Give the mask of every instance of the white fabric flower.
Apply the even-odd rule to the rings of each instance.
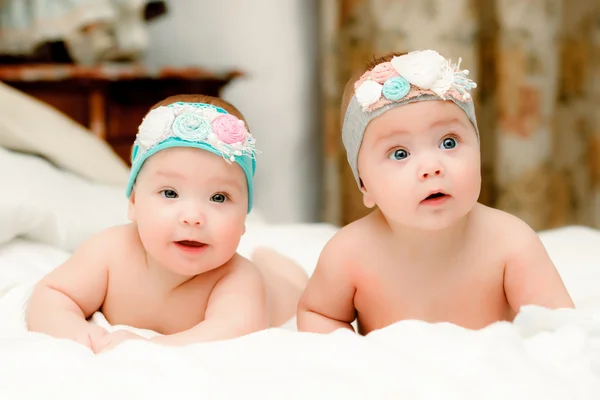
[[[181,105],[177,104],[173,106],[175,115],[178,115],[187,112],[193,113],[207,120],[210,122],[222,114],[217,111],[212,107],[198,107],[187,104]]]
[[[221,113],[212,108],[207,108],[202,110],[201,111],[201,115],[209,122],[211,122],[218,117],[225,114]]]
[[[173,110],[165,106],[161,106],[149,112],[140,125],[138,131],[137,140],[140,145],[147,149],[155,145],[159,142],[166,136],[170,129],[175,117]]]
[[[442,56],[434,50],[424,50],[411,52],[405,55],[395,57],[390,61],[395,70],[411,84],[422,89],[431,90],[441,97],[443,97],[446,91],[450,88],[454,81],[454,72],[450,67],[449,62]]]
[[[355,94],[357,100],[362,107],[367,107],[377,102],[380,98],[382,93],[383,85],[371,80],[368,80],[364,82],[356,89]]]

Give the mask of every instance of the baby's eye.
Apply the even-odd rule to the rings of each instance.
[[[212,196],[211,199],[212,202],[223,203],[227,201],[228,199],[227,195],[226,195],[222,193],[217,193]]]
[[[165,189],[167,190],[163,190],[159,193],[161,193],[163,197],[170,199],[174,199],[178,197],[178,193],[171,189]]]
[[[440,148],[443,149],[452,149],[456,147],[457,145],[458,144],[456,139],[452,137],[448,137],[444,139],[440,145]]]
[[[406,150],[402,149],[398,149],[396,150],[390,154],[389,159],[394,160],[402,160],[408,157],[409,153]]]

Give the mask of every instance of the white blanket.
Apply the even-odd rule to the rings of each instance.
[[[32,283],[67,257],[68,253],[51,246],[17,239],[0,248],[0,399],[43,398],[77,399],[136,398],[238,398],[249,395],[264,398],[293,398],[496,399],[600,399],[600,257],[596,250],[600,241],[600,232],[574,227],[545,233],[542,237],[580,309],[553,311],[533,307],[523,310],[514,324],[498,323],[480,331],[469,331],[450,324],[431,324],[406,320],[362,338],[344,330],[327,335],[306,334],[283,329],[271,329],[234,340],[175,348],[162,347],[148,342],[127,342],[105,354],[95,355],[76,343],[26,332],[22,313]],[[246,255],[254,245],[268,244],[296,259],[310,272],[322,246],[335,230],[327,225],[252,226],[239,250]]]

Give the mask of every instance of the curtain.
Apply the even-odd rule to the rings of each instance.
[[[463,67],[469,69],[478,86],[474,93],[481,139],[483,187],[480,202],[509,212],[521,218],[538,230],[570,224],[581,224],[600,227],[600,115],[593,112],[600,104],[600,0],[333,0],[322,2],[322,53],[325,160],[325,220],[337,224],[347,224],[367,213],[346,162],[340,131],[340,105],[343,88],[353,71],[363,68],[366,60],[390,51],[404,52],[432,47],[455,61],[461,56]]]

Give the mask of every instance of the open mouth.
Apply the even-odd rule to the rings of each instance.
[[[426,198],[424,199],[426,200],[430,200],[440,198],[447,196],[447,195],[441,192],[437,192],[430,195]]]
[[[436,192],[431,194],[424,199],[423,199],[421,203],[430,204],[436,204],[440,202],[442,202],[451,197],[448,195],[442,192]]]
[[[206,244],[201,242],[190,240],[182,240],[180,241],[174,242],[181,246],[187,248],[201,248],[205,246],[206,246]]]

